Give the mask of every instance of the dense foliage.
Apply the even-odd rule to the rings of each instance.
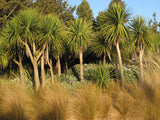
[[[23,87],[26,87],[27,80],[26,73],[30,76],[32,83],[36,90],[38,90],[40,86],[45,87],[48,76],[53,84],[57,80],[62,82],[66,81],[67,83],[72,81],[72,79],[82,81],[88,80],[93,82],[102,87],[106,87],[109,81],[120,81],[122,86],[129,81],[136,80],[134,81],[142,80],[144,69],[143,69],[148,61],[144,60],[149,52],[158,56],[160,44],[159,41],[160,35],[158,29],[159,25],[156,17],[156,13],[153,14],[153,19],[148,22],[142,17],[138,15],[134,18],[130,18],[130,12],[127,11],[125,2],[121,0],[112,0],[109,5],[104,11],[100,11],[98,16],[94,21],[92,10],[87,0],[82,0],[82,3],[78,7],[72,6],[65,0],[38,0],[34,1],[26,0],[19,1],[13,0],[1,0],[0,11],[0,25],[1,29],[0,44],[0,72],[1,76],[6,75],[10,78],[13,73],[20,75],[20,80]],[[93,67],[93,69],[86,71],[83,63],[87,64],[89,63],[99,67]],[[74,17],[73,13],[75,9],[78,18]],[[131,69],[130,66],[135,66],[132,68],[137,68],[136,71]],[[73,65],[81,63],[78,68]],[[154,57],[154,65],[158,66]],[[103,64],[97,64],[102,60],[103,60]],[[77,68],[80,72],[75,72]]]
[[[148,24],[144,17],[137,15],[137,17],[130,18],[130,12],[127,11],[125,2],[121,0],[111,0],[110,4],[104,11],[100,11],[98,16],[94,20],[92,11],[87,0],[82,0],[82,2],[77,8],[70,6],[67,0],[0,0],[0,120],[76,120],[104,120],[108,119],[129,120],[135,119],[152,120],[160,120],[160,84],[159,80],[160,64],[160,33],[158,29],[160,26],[156,18],[156,13],[153,14],[153,18]],[[78,18],[74,17],[73,13],[76,8]]]

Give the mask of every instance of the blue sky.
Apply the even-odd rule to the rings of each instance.
[[[127,9],[132,13],[131,16],[136,16],[137,14],[141,15],[147,19],[149,21],[151,19],[153,19],[153,14],[155,11],[157,15],[157,19],[159,23],[160,21],[160,0],[124,0],[127,6]],[[93,10],[94,16],[95,18],[98,15],[99,11],[105,10],[108,6],[108,4],[109,4],[111,0],[87,0],[89,3],[92,10]],[[68,0],[69,4],[73,6],[74,5],[78,6],[82,1],[83,0]]]

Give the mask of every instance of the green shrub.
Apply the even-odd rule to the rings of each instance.
[[[129,83],[135,82],[138,81],[139,75],[139,68],[137,66],[131,65],[126,65],[124,66],[123,67],[124,73],[126,82]]]
[[[90,80],[94,83],[101,88],[105,88],[107,87],[109,82],[113,81],[113,77],[112,79],[113,75],[113,69],[111,65],[107,65],[105,66],[101,63],[100,62],[99,66],[95,67],[97,68],[92,69],[87,72],[87,76],[84,76],[88,79],[86,80]]]
[[[100,62],[99,66],[98,64],[86,64],[82,65],[84,66],[84,79],[91,81],[96,84],[100,87],[107,87],[108,82],[109,82],[113,80],[112,77],[114,77],[113,70],[113,66],[111,65],[106,65],[106,67],[104,67]],[[80,74],[79,69],[80,69],[79,67],[81,66],[77,65],[76,65],[71,68],[70,68],[66,74],[62,74],[61,77],[61,82],[64,83],[64,82],[69,84],[72,85],[78,84],[80,83],[76,82],[80,80],[79,76]]]

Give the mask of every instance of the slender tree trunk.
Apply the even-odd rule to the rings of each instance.
[[[15,6],[9,13],[5,18],[3,21],[4,24],[10,15],[11,17],[11,15],[15,10],[18,6],[18,4],[16,5]]]
[[[41,59],[41,74],[42,84],[42,88],[46,87],[45,86],[45,76],[44,63],[44,54],[43,52]]]
[[[21,84],[24,89],[25,87],[25,81],[23,68],[22,61],[21,57],[19,55],[19,67],[21,79]]]
[[[144,51],[142,47],[139,52],[139,57],[140,69],[140,80],[143,81],[143,60],[142,62],[143,58],[143,55]]]
[[[107,54],[111,63],[113,64],[113,62],[109,51],[107,49]]]
[[[121,56],[120,50],[119,47],[119,41],[118,43],[117,41],[116,46],[118,57],[120,69],[122,81],[121,84],[123,88],[125,81],[125,79],[123,69],[122,61]]]
[[[35,89],[38,90],[40,86],[39,75],[38,69],[38,65],[36,59],[34,59],[33,63],[34,73],[35,85]]]
[[[22,59],[19,55],[19,62],[14,59],[13,60],[18,66],[19,67],[20,75],[20,79],[22,88],[25,88],[25,81],[23,67],[22,63]]]
[[[68,70],[68,63],[66,59],[65,63],[66,73]]]
[[[46,65],[49,61],[49,52],[48,43],[44,52],[44,60],[46,61],[44,61]]]
[[[106,54],[104,52],[103,61],[103,65],[106,66]]]
[[[50,68],[51,76],[51,83],[54,84],[54,76],[52,64],[52,59],[50,59],[50,62],[48,62]]]
[[[27,43],[27,39],[25,42],[21,40],[22,44],[25,45],[26,49],[27,52],[29,56],[33,66],[34,70],[34,75],[35,85],[35,89],[38,90],[40,86],[39,76],[38,67],[38,63],[37,62],[42,55],[44,50],[45,50],[46,46],[47,46],[47,42],[45,42],[42,49],[38,54],[39,55],[35,56],[36,50],[35,43],[33,40],[33,55],[30,48],[28,44]]]
[[[35,85],[35,89],[38,90],[40,86],[39,74],[38,67],[37,59],[35,55],[36,48],[35,47],[35,43],[33,40],[33,63],[34,71]]]
[[[116,79],[119,80],[119,75],[118,64],[119,60],[118,59],[118,54],[116,57],[116,66],[115,70],[116,74]]]
[[[83,74],[83,52],[81,47],[80,46],[79,53],[80,65],[80,79],[82,83],[84,81]]]
[[[61,73],[61,66],[59,54],[57,58],[58,70],[58,77],[60,77]]]
[[[35,56],[35,50],[36,52],[35,47],[35,42],[33,40],[33,56]]]

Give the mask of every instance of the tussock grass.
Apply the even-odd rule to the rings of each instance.
[[[69,95],[66,91],[62,86],[60,87],[59,85],[55,85],[51,87],[46,87],[46,88],[39,91],[39,93],[37,93],[35,101],[36,106],[35,109],[37,113],[36,120],[65,120],[69,117],[67,115],[69,99]]]
[[[77,91],[73,99],[72,107],[73,111],[72,112],[75,119],[80,120],[94,120],[98,118],[107,118],[111,107],[111,100],[110,96],[106,94],[102,94],[102,92],[101,90],[96,88],[94,85],[90,84],[85,86],[84,86]]]
[[[60,83],[55,83],[55,85],[49,85],[44,88],[38,91],[34,91],[30,89],[22,89],[19,84],[15,82],[9,83],[5,82],[0,85],[0,120],[108,120],[116,120],[114,119],[121,120],[160,120],[160,91],[159,93],[160,87],[160,76],[159,71],[151,69],[152,70],[144,74],[144,78],[142,82],[135,82],[127,84],[126,83],[124,87],[120,87],[119,83],[112,82],[108,84],[108,87],[104,89],[90,83],[82,84],[75,88],[71,89],[68,88],[64,85]]]
[[[130,87],[130,93],[133,97],[135,101],[134,104],[134,114],[146,120],[159,120],[160,118],[160,91],[159,93],[160,87],[160,80],[159,82],[160,74],[156,71],[152,71],[152,73],[148,74],[149,73],[145,74],[145,78],[143,82],[133,87]]]
[[[33,113],[32,110],[33,110],[31,105],[32,103],[32,101],[28,95],[27,95],[25,90],[19,87],[14,84],[5,84],[4,86],[4,84],[0,86],[0,120],[29,120],[33,119],[31,113]]]

